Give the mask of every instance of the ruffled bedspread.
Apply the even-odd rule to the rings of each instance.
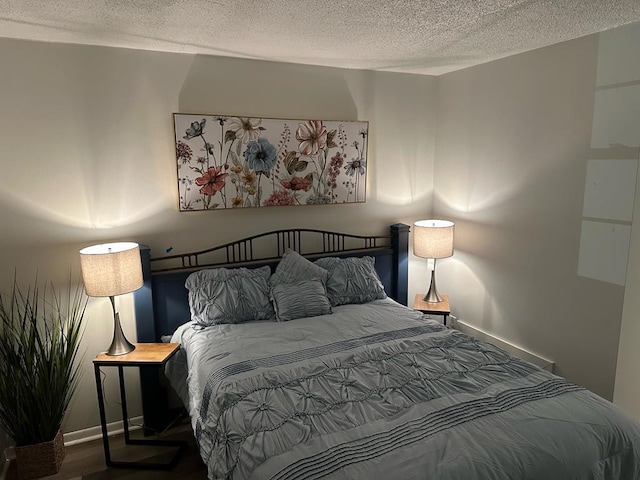
[[[171,339],[184,345],[180,355],[167,366],[167,373],[188,407],[197,441],[211,479],[401,479],[422,478],[445,479],[640,479],[640,427],[608,402],[578,386],[513,357],[498,348],[442,326],[387,299],[366,304],[337,307],[334,314],[279,323],[273,322],[214,326],[199,330],[188,324],[180,328]]]

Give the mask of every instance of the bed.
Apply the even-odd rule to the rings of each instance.
[[[408,225],[393,225],[389,236],[364,237],[309,230],[272,232],[197,253],[159,258],[154,269],[147,251],[143,256],[145,288],[135,295],[139,341],[158,341],[166,334],[183,347],[168,365],[165,373],[187,409],[200,452],[211,479],[373,479],[382,478],[493,479],[640,479],[640,427],[611,404],[585,389],[407,308]],[[143,403],[159,404],[161,380],[143,376]],[[269,252],[255,244],[271,238],[276,245],[275,254]],[[144,411],[146,424],[162,411]],[[264,293],[274,310],[269,315]],[[307,236],[318,238],[305,247]]]

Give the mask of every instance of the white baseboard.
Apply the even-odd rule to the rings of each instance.
[[[455,328],[469,335],[486,342],[491,343],[508,352],[512,355],[521,359],[529,362],[543,369],[553,373],[555,362],[539,355],[526,350],[467,323],[461,320],[455,319]]]
[[[72,432],[64,433],[64,442],[65,446],[69,446],[102,438],[102,434],[101,425],[92,427]],[[119,421],[107,424],[107,428],[108,436],[112,436],[123,432],[124,430],[122,421]],[[142,428],[143,417],[134,417],[129,419],[129,430],[134,431]]]

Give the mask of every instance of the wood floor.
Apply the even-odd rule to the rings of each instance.
[[[66,455],[60,470],[56,475],[43,477],[48,480],[87,480],[122,479],[149,480],[182,479],[207,480],[207,471],[199,455],[189,422],[186,421],[174,427],[160,438],[188,440],[188,447],[175,467],[170,471],[115,468],[107,468],[105,464],[102,439],[66,447]],[[173,447],[154,447],[131,445],[125,445],[122,435],[110,437],[111,460],[166,462],[177,449]],[[10,466],[6,480],[13,480],[17,478],[14,461]],[[132,438],[142,435],[138,432],[132,432]]]

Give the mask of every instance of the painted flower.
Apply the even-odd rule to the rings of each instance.
[[[196,121],[192,122],[190,127],[186,129],[185,134],[183,138],[188,140],[202,135],[206,120],[204,117],[200,122]]]
[[[237,196],[232,198],[232,208],[239,208],[243,206],[243,198],[239,196]]]
[[[317,193],[308,197],[306,201],[307,204],[328,204],[332,203],[331,197],[327,195],[319,193]]]
[[[291,193],[285,190],[274,190],[269,196],[263,203],[264,206],[286,206],[295,204],[295,199]]]
[[[255,141],[260,136],[260,131],[264,129],[261,125],[261,119],[257,118],[242,118],[234,117],[229,121],[228,130],[235,133],[235,138],[241,140],[242,143],[248,143],[251,141]]]
[[[336,152],[336,154],[332,157],[329,165],[327,185],[333,189],[337,188],[337,177],[339,176],[341,167],[342,167],[344,162],[344,158],[341,152]]]
[[[249,185],[255,183],[257,177],[255,172],[251,171],[247,172],[245,172],[242,176],[242,180],[244,184]]]
[[[249,167],[257,173],[262,173],[270,171],[276,163],[277,150],[266,138],[259,138],[255,141],[250,141],[244,153],[245,158]]]
[[[182,160],[183,164],[184,163],[190,162],[193,154],[192,150],[188,145],[181,141],[179,141],[176,148],[176,153],[178,161]]]
[[[365,174],[365,170],[366,162],[359,158],[354,158],[345,166],[345,170],[347,175],[352,176],[357,172],[361,175]]]
[[[202,176],[195,179],[196,185],[200,186],[200,193],[206,195],[213,196],[225,186],[225,178],[229,175],[226,173],[221,173],[221,167],[210,167]]]
[[[243,171],[243,167],[240,165],[234,165],[231,169],[232,172],[238,174],[242,172]]]
[[[202,149],[202,150],[207,152],[212,155],[214,154],[214,146],[210,143],[209,142],[205,142],[204,146]]]
[[[300,123],[296,133],[296,139],[300,142],[299,147],[300,153],[306,155],[315,155],[320,151],[325,149],[327,145],[327,131],[322,122],[323,121],[312,120]]]
[[[281,185],[289,190],[296,191],[302,190],[307,191],[312,187],[310,178],[302,177],[295,176],[289,180],[280,180]]]

